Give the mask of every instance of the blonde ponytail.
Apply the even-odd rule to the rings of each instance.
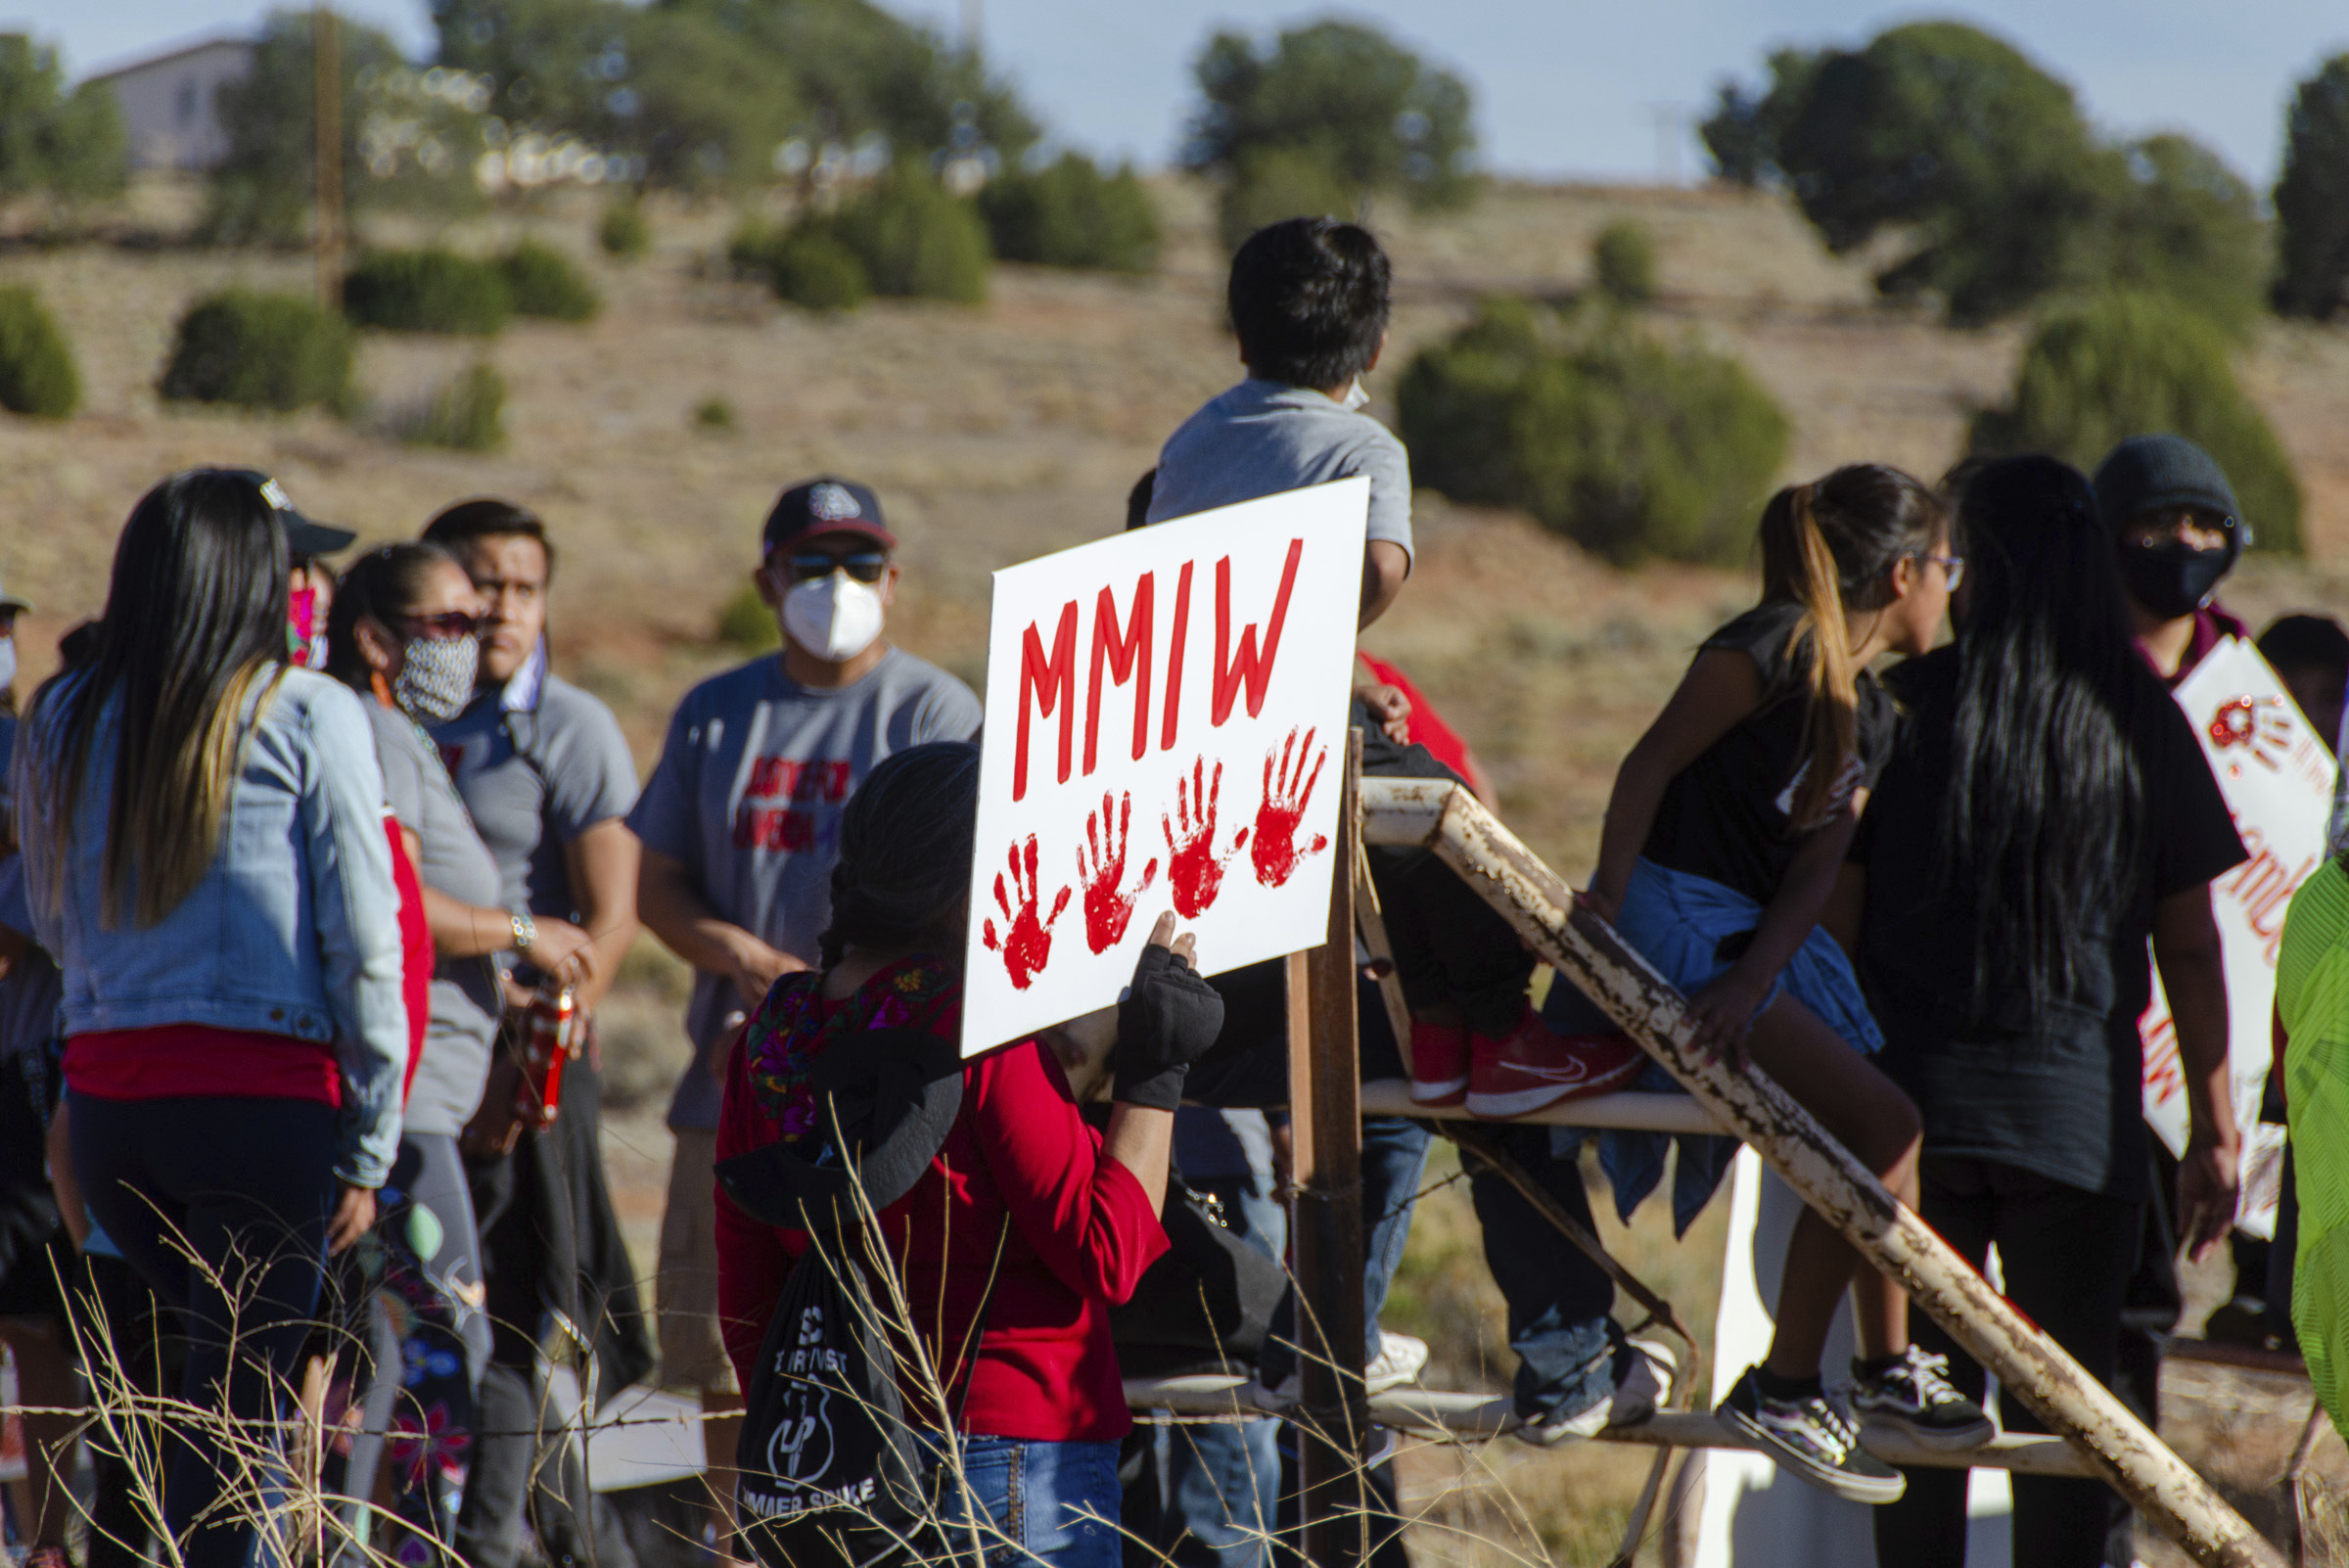
[[[1822,824],[1841,778],[1857,751],[1858,689],[1840,583],[1841,573],[1817,515],[1817,486],[1805,483],[1778,493],[1765,512],[1762,528],[1767,597],[1788,599],[1803,607],[1789,646],[1810,651],[1804,724],[1806,760],[1789,816],[1790,827],[1801,832]]]

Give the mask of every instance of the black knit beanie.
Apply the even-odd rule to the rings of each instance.
[[[2174,507],[2194,507],[2230,518],[2231,560],[2240,552],[2244,532],[2235,494],[2223,469],[2208,453],[2179,436],[2160,434],[2133,437],[2119,443],[2101,462],[2092,479],[2101,522],[2115,536],[2131,519],[2150,510]]]

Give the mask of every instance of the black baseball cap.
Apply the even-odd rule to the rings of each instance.
[[[826,475],[783,490],[767,517],[762,530],[762,550],[769,554],[804,537],[832,532],[856,532],[874,539],[885,549],[894,549],[898,541],[887,528],[877,495],[869,486]]]
[[[315,522],[294,508],[281,484],[271,477],[258,471],[247,469],[230,471],[253,482],[259,489],[264,500],[276,511],[287,538],[291,556],[299,559],[330,555],[348,547],[357,537],[356,531]]]

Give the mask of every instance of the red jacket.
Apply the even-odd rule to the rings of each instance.
[[[1057,1060],[1032,1039],[983,1056],[967,1064],[962,1108],[944,1145],[913,1189],[878,1216],[890,1254],[899,1260],[906,1300],[949,1388],[969,1373],[957,1426],[966,1433],[1043,1441],[1115,1441],[1130,1427],[1107,1318],[1110,1305],[1126,1301],[1169,1242],[1137,1177],[1101,1152],[1101,1137],[1082,1121]],[[733,1204],[721,1186],[716,1196],[719,1311],[729,1356],[747,1389],[772,1308],[808,1236],[760,1223]],[[783,1124],[756,1085],[746,1039],[730,1055],[714,1156],[721,1160],[777,1140]],[[958,993],[929,1023],[944,1038],[959,1034]],[[983,1300],[988,1310],[974,1359],[961,1353]],[[817,999],[827,1018],[848,1003]],[[886,970],[866,990],[891,980]]]

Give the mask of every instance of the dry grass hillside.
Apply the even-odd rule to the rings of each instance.
[[[898,640],[979,682],[990,570],[1118,528],[1127,489],[1178,420],[1234,377],[1233,347],[1220,326],[1221,272],[1201,192],[1171,182],[1159,188],[1174,236],[1163,273],[1136,281],[1003,267],[984,308],[879,302],[841,320],[785,311],[713,263],[735,220],[730,210],[655,208],[656,252],[623,267],[594,253],[586,208],[485,220],[452,232],[453,244],[486,247],[525,227],[579,256],[607,297],[603,316],[583,328],[522,322],[487,344],[370,336],[360,377],[378,410],[397,410],[478,357],[495,364],[511,387],[505,450],[476,457],[401,446],[371,420],[271,419],[163,408],[153,392],[174,321],[190,298],[228,282],[306,288],[306,257],[119,246],[0,251],[0,282],[37,285],[78,347],[87,390],[83,414],[60,426],[0,420],[0,577],[40,606],[21,634],[29,677],[45,673],[56,633],[100,606],[115,528],[138,493],[161,475],[197,462],[248,464],[276,472],[304,509],[379,539],[409,533],[452,498],[497,492],[536,508],[561,540],[553,624],[559,665],[613,703],[648,767],[669,707],[689,683],[733,660],[713,627],[752,563],[757,524],[779,485],[825,469],[872,483],[905,542],[906,591],[892,627]],[[1828,257],[1781,202],[1732,193],[1500,186],[1471,212],[1435,222],[1380,215],[1396,254],[1400,306],[1379,397],[1415,346],[1451,328],[1483,291],[1564,292],[1584,284],[1589,237],[1619,215],[1644,220],[1660,242],[1664,321],[1736,350],[1783,400],[1796,426],[1789,477],[1866,457],[1935,475],[1955,457],[1969,410],[2000,395],[2020,344],[2013,330],[1959,335],[1873,305],[1865,266]],[[1609,569],[1521,518],[1458,508],[1423,495],[1416,572],[1400,604],[1367,641],[1407,668],[1490,764],[1503,815],[1570,878],[1587,872],[1613,765],[1669,691],[1695,641],[1753,592],[1740,573]],[[2279,425],[2310,494],[2307,563],[2250,563],[2230,597],[2255,624],[2283,609],[2342,607],[2349,590],[2349,333],[2271,325],[2249,357],[2248,385]],[[652,1088],[678,1062],[676,969],[644,943],[606,1020],[617,1071],[641,1107],[615,1118],[610,1148],[623,1205],[648,1260],[668,1155]],[[1503,1386],[1510,1366],[1497,1301],[1477,1266],[1474,1222],[1456,1185],[1429,1198],[1394,1320],[1439,1339],[1446,1378]],[[1529,1510],[1516,1560],[1595,1561],[1635,1482],[1637,1459],[1589,1452],[1535,1458],[1513,1448],[1491,1458]],[[1650,1210],[1625,1247],[1709,1323],[1719,1217],[1674,1248]],[[1415,1543],[1426,1560],[1500,1559],[1431,1528]],[[1485,1529],[1508,1510],[1475,1499],[1444,1504],[1446,1518]],[[698,429],[693,411],[714,396],[732,405],[731,433]],[[1418,1456],[1405,1469],[1416,1497],[1453,1472]],[[186,193],[146,192],[153,211],[185,209]]]

